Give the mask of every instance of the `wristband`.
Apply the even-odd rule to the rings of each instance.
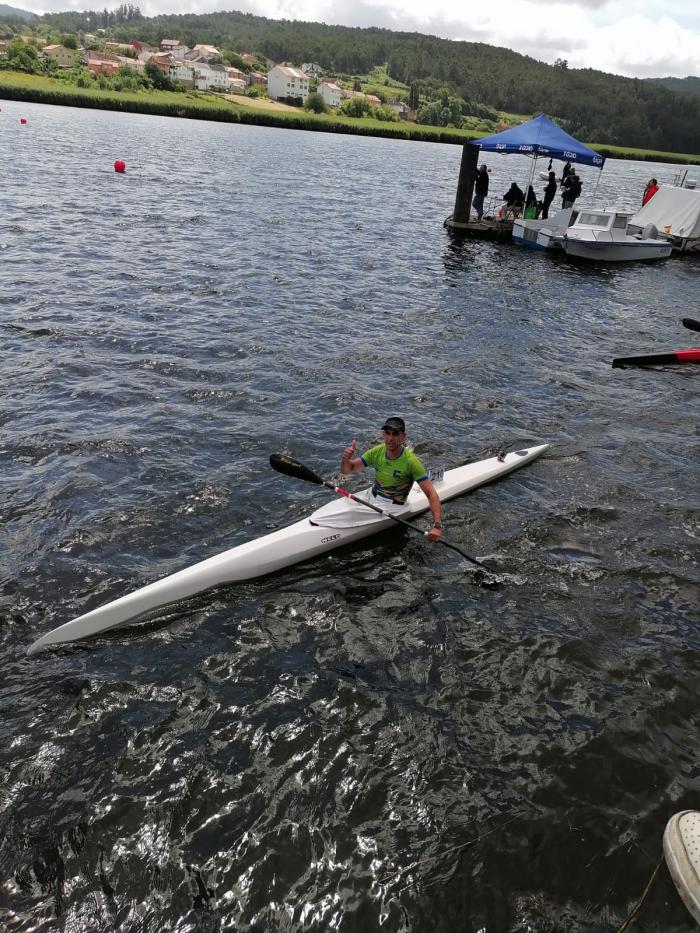
[[[443,528],[443,523],[441,522],[434,522],[433,527],[434,528],[442,530]]]

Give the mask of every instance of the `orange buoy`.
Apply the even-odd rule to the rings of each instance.
[[[114,162],[114,168],[115,172],[120,173],[124,173],[126,169],[125,161],[119,159]]]

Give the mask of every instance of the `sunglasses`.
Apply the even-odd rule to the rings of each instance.
[[[402,433],[398,430],[391,428],[384,428],[382,429],[383,433],[393,436],[398,436]]]

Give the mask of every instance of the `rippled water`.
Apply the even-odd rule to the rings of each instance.
[[[700,806],[698,738],[698,367],[613,371],[612,356],[694,346],[679,318],[698,313],[700,262],[674,257],[665,264],[591,268],[510,246],[453,239],[441,222],[451,212],[459,167],[459,148],[3,103],[0,118],[0,292],[2,457],[0,919],[10,931],[161,930],[612,931],[638,900],[660,854],[664,823],[676,810]],[[515,475],[445,506],[446,535],[502,575],[500,587],[484,589],[454,554],[397,530],[257,581],[216,590],[105,637],[27,659],[26,646],[58,624],[170,572],[303,517],[330,495],[270,472],[268,454],[282,449],[331,476],[349,439],[369,446],[383,417],[403,413],[421,456],[455,464],[523,444],[551,443],[549,454]],[[649,175],[671,182],[677,167],[609,161],[596,196],[606,203],[635,207]],[[662,871],[634,928],[665,933],[694,929],[667,875]],[[492,192],[526,179],[526,161],[492,158]],[[594,189],[597,172],[584,170],[585,193]],[[126,160],[126,176],[112,172],[115,158]]]

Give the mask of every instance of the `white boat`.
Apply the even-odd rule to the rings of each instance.
[[[361,539],[395,525],[394,520],[344,498],[328,503],[297,523],[236,547],[182,570],[82,615],[54,629],[34,642],[26,652],[31,655],[52,645],[79,640],[101,633],[131,621],[144,614],[195,595],[218,585],[252,579],[317,556],[332,549]],[[545,444],[508,453],[501,458],[494,457],[445,471],[441,478],[433,481],[442,502],[497,479],[529,463],[547,450],[549,445]],[[418,486],[414,486],[406,501],[406,509],[394,514],[404,518],[416,516],[428,510],[428,500]]]
[[[656,193],[629,221],[629,232],[641,232],[648,224],[652,224],[660,231],[660,236],[670,243],[674,251],[694,253],[700,253],[700,190],[666,185],[661,185]]]
[[[534,219],[516,218],[513,223],[512,238],[514,242],[527,247],[541,250],[548,249],[561,249],[561,243],[559,239],[577,219],[579,211],[573,208],[566,208],[556,212],[546,219]]]
[[[667,259],[673,250],[671,244],[667,239],[659,238],[657,229],[650,223],[638,234],[629,234],[628,229],[629,214],[616,211],[581,210],[574,224],[561,235],[555,238],[568,257],[606,262],[646,261]]]

